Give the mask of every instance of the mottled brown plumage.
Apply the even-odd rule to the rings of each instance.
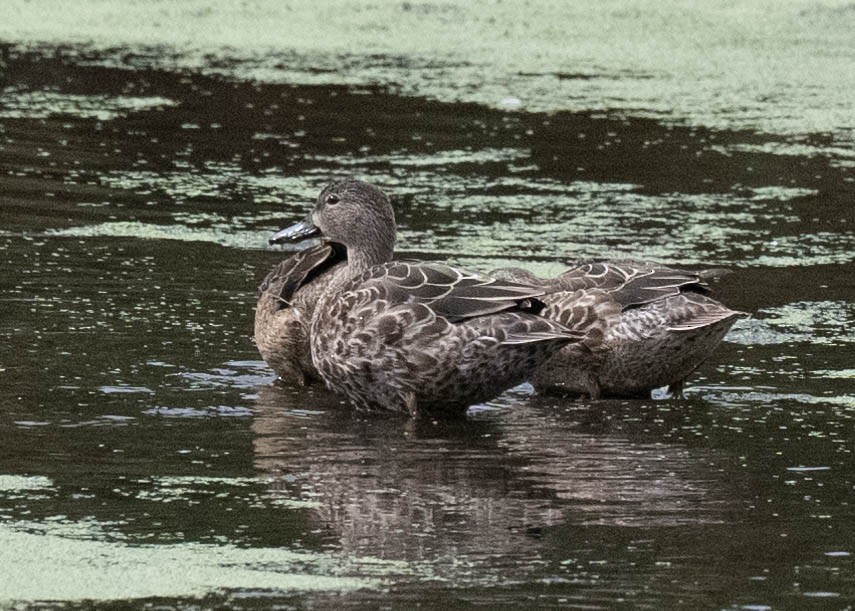
[[[599,306],[603,333],[602,341],[594,346],[589,355],[580,354],[577,346],[567,346],[537,370],[531,381],[539,391],[581,395],[623,397],[648,397],[653,389],[667,385],[672,393],[679,394],[686,379],[716,348],[735,321],[746,314],[732,310],[706,295],[708,288],[704,280],[719,275],[722,270],[685,271],[650,262],[625,259],[621,260],[590,260],[577,262],[556,278],[542,279],[523,269],[508,268],[491,272],[498,277],[544,288],[547,294],[540,298],[548,305],[543,314],[560,323],[568,311],[584,303],[584,296],[594,294]]]
[[[321,379],[312,363],[309,342],[309,327],[316,303],[324,289],[335,276],[345,272],[344,251],[329,244],[319,244],[295,253],[274,267],[259,287],[254,324],[254,339],[261,356],[283,381],[303,385]]]
[[[323,291],[312,318],[310,337],[312,361],[329,388],[345,396],[359,409],[417,412],[461,411],[470,404],[490,399],[526,378],[563,345],[583,339],[585,335],[537,314],[546,306],[538,298],[544,290],[468,272],[442,264],[419,262],[389,262],[395,239],[395,223],[390,201],[378,188],[353,180],[345,180],[326,187],[308,219],[276,235],[280,238],[300,239],[319,230],[326,240],[347,248],[347,274],[337,275]]]

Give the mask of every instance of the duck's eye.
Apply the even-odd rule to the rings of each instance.
[[[328,205],[333,205],[337,204],[340,200],[340,197],[336,194],[332,193],[328,195],[327,195],[325,199],[325,203]]]

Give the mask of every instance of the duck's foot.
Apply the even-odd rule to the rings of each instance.
[[[671,397],[675,399],[680,399],[684,398],[683,390],[684,392],[685,379],[676,382],[668,385],[667,390]]]

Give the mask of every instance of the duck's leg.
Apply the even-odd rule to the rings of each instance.
[[[682,379],[668,385],[667,391],[671,396],[672,398],[679,399],[683,398],[683,392],[686,378]]]
[[[419,413],[415,393],[410,391],[403,393],[403,397],[406,408],[412,418],[417,418]]]
[[[599,382],[597,378],[593,374],[589,374],[586,378],[585,382],[585,386],[591,401],[595,401],[601,399],[601,390]]]
[[[675,399],[680,399],[684,397],[683,392],[685,384],[689,377],[695,373],[700,366],[699,364],[691,370],[686,376],[679,380],[675,382],[668,385],[667,390]]]

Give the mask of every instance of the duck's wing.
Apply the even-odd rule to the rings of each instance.
[[[556,278],[553,284],[555,289],[572,291],[576,290],[599,289],[606,291],[625,309],[650,303],[685,292],[705,293],[709,290],[705,280],[721,275],[726,270],[706,270],[698,272],[674,268],[659,264],[631,259],[622,260],[587,260],[577,262],[566,271]]]
[[[728,329],[737,319],[749,317],[747,313],[731,309],[717,301],[701,294],[693,293],[685,293],[676,298],[667,300],[658,306],[662,316],[667,320],[667,330],[672,331],[693,331],[726,323]]]
[[[439,263],[427,262],[393,262],[371,269],[359,282],[360,288],[374,292],[374,296],[392,304],[405,303],[414,303],[426,305],[437,314],[443,316],[451,322],[459,322],[467,319],[505,311],[521,311],[537,313],[543,309],[544,303],[536,298],[544,294],[544,290],[467,271]]]
[[[542,297],[547,306],[541,314],[584,338],[580,345],[594,351],[602,347],[606,332],[609,327],[617,324],[622,308],[609,292],[598,288],[589,288],[572,291],[558,291]]]
[[[315,277],[346,258],[345,252],[328,243],[311,246],[295,253],[290,257],[276,265],[266,277],[258,289],[258,296],[267,291],[274,291],[278,300],[280,308],[285,308],[289,306],[299,288],[309,283]]]
[[[515,267],[506,267],[490,270],[489,275],[500,280],[539,287],[549,287],[550,281],[539,277],[532,272],[523,268]]]

